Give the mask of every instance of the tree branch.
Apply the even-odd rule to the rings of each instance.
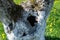
[[[46,17],[47,17],[51,9],[53,4],[53,0],[29,0],[26,2],[21,3],[20,5],[16,5],[13,1],[14,0],[0,0],[0,19],[3,23],[5,32],[6,33],[9,40],[44,40],[44,33],[46,24],[45,20],[46,22]]]

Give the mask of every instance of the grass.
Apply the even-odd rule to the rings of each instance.
[[[58,1],[55,1],[54,5],[51,11],[51,13],[48,19],[47,19],[47,27],[46,28],[45,36],[47,36],[50,37],[50,40],[53,40],[54,39],[54,40],[60,40],[60,1],[59,0]],[[53,38],[53,39],[52,39]],[[55,39],[54,38],[55,38]]]
[[[46,22],[47,22],[47,27],[46,27],[45,36],[46,36],[46,40],[60,40],[60,0],[56,0],[52,9],[50,13],[50,15]],[[0,22],[0,40],[6,40],[6,36],[3,29],[3,26],[2,23]],[[21,0],[15,0],[14,2],[16,2],[16,4],[19,4],[22,2]],[[24,0],[23,0],[24,1]],[[19,1],[19,2],[18,2]]]
[[[0,40],[6,40],[6,36],[4,32],[2,23],[0,21]]]

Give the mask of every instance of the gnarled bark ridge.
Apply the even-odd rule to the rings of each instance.
[[[27,0],[26,2],[22,2],[20,5],[16,5],[13,1],[14,0],[0,0],[0,20],[2,21],[6,35],[7,35],[8,40],[45,40],[44,37],[44,33],[46,24],[46,20],[53,5],[54,0]]]

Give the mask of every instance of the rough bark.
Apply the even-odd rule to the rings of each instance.
[[[44,39],[44,35],[46,24],[46,20],[53,5],[54,0],[27,0],[26,2],[22,2],[20,5],[16,5],[13,1],[14,0],[0,0],[0,20],[2,21],[6,35],[7,35],[8,40],[46,40]]]

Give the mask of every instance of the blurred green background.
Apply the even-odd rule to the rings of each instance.
[[[54,5],[50,13],[49,17],[46,22],[47,22],[47,25],[45,33],[46,40],[60,40],[60,0],[55,0]],[[2,23],[0,21],[0,40],[7,40],[6,37],[6,36],[4,32]],[[15,0],[13,1],[17,4],[19,4],[23,1],[25,0]]]

